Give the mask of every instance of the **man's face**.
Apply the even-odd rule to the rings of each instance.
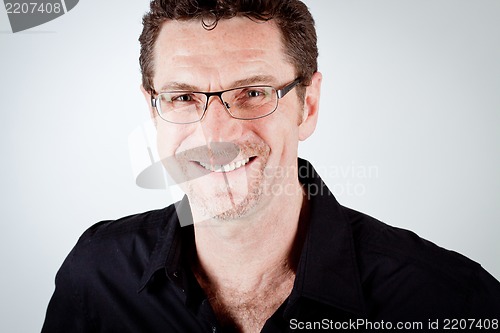
[[[298,140],[307,137],[314,128],[301,129],[303,121],[303,105],[299,100],[296,90],[291,90],[279,103],[277,110],[269,116],[254,120],[240,120],[232,118],[224,108],[219,98],[215,96],[210,98],[205,116],[201,122],[190,124],[173,124],[163,120],[152,110],[158,133],[158,150],[166,169],[186,192],[195,213],[206,218],[230,219],[246,217],[279,199],[280,195],[290,195],[297,186],[297,175],[296,171]],[[235,18],[221,21],[213,31],[206,31],[199,21],[169,21],[164,24],[158,38],[154,52],[154,89],[158,92],[181,90],[213,92],[248,85],[269,85],[279,89],[296,79],[294,67],[286,60],[279,30],[272,21],[257,23],[245,18]]]

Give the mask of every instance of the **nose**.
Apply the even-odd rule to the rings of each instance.
[[[207,109],[203,118],[199,124],[203,132],[207,142],[232,142],[242,136],[242,121],[231,117],[231,116],[226,108],[230,106],[224,103],[220,96],[210,96],[207,105]]]

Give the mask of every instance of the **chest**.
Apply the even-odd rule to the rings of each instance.
[[[289,296],[293,286],[293,278],[290,278],[280,283],[271,285],[267,288],[263,288],[249,293],[244,293],[233,290],[221,290],[216,293],[209,291],[209,301],[221,326],[230,331],[249,333],[260,332],[268,319],[273,315]]]

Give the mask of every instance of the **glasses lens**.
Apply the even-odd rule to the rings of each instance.
[[[180,124],[196,122],[202,118],[206,102],[206,96],[203,94],[188,92],[166,92],[158,95],[156,104],[160,116],[165,120],[174,123],[178,123]]]
[[[271,113],[276,109],[278,101],[276,90],[274,88],[267,86],[254,86],[250,87],[247,87],[230,90],[221,94],[226,107],[233,117],[240,119],[254,119],[266,116]]]

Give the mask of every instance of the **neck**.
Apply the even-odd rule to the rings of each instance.
[[[303,232],[299,232],[299,228],[304,224],[300,222],[307,208],[302,191],[296,191],[297,195],[272,198],[269,204],[246,218],[234,220],[195,222],[195,237],[198,261],[195,270],[200,278],[213,289],[229,288],[244,292],[263,288],[271,285],[269,281],[279,281],[294,274],[301,249]]]

